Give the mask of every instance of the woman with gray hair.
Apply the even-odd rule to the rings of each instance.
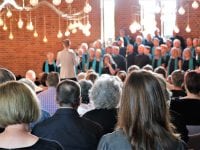
[[[121,82],[116,77],[108,75],[104,76],[102,76],[98,79],[96,81],[90,91],[89,95],[90,101],[91,99],[94,103],[95,109],[88,112],[84,115],[82,116],[98,123],[103,127],[104,131],[104,133],[109,133],[113,131],[115,127],[115,125],[117,121],[117,108],[121,95],[121,90],[122,92],[121,86]]]

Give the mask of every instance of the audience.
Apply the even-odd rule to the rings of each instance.
[[[65,80],[59,83],[56,89],[56,100],[59,105],[59,107],[54,115],[48,119],[47,119],[41,123],[37,124],[33,130],[32,133],[40,137],[46,138],[58,141],[64,148],[65,150],[72,149],[91,150],[95,150],[97,147],[98,141],[102,134],[102,130],[101,126],[87,119],[83,118],[80,117],[77,111],[77,109],[80,103],[80,99],[81,93],[79,84],[74,81],[65,79],[67,80]]]
[[[4,132],[0,134],[0,145],[1,149],[26,149],[28,150],[37,149],[50,150],[48,149],[57,150],[62,150],[63,148],[56,142],[47,140],[47,139],[40,138],[31,134],[30,133],[28,125],[30,123],[37,120],[39,118],[40,112],[38,101],[36,96],[34,92],[27,87],[25,84],[14,81],[11,81],[0,85],[0,125],[1,127],[5,128]]]

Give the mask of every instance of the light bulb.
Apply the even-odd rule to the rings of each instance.
[[[61,4],[61,0],[53,0],[53,4],[57,6]]]
[[[43,39],[43,42],[46,43],[48,42],[48,40],[46,36],[46,34]]]
[[[65,0],[65,2],[69,4],[73,3],[73,0]]]
[[[0,16],[0,26],[3,26],[4,24],[4,22],[2,18]]]
[[[86,25],[86,28],[89,29],[91,28],[91,25],[89,21],[88,21]]]
[[[185,31],[188,33],[191,32],[191,27],[190,29],[189,23],[186,28],[185,27]]]
[[[90,4],[89,3],[86,3],[85,7],[84,5],[84,12],[87,13],[91,12],[92,8]]]
[[[199,7],[199,3],[195,0],[192,4],[192,8],[197,9]]]
[[[6,31],[7,29],[7,25],[5,23],[3,26],[3,30]]]
[[[33,6],[39,5],[38,4],[38,0],[30,0],[30,4]]]
[[[10,32],[9,37],[10,40],[13,40],[14,38],[13,34],[14,33]]]
[[[68,27],[69,30],[73,30],[74,28],[74,26],[72,22],[71,21]]]
[[[65,32],[65,36],[68,37],[70,34],[69,30],[67,29]]]
[[[129,31],[130,29],[131,33],[135,33],[137,31],[138,27],[138,23],[135,21],[129,26]]]
[[[75,27],[72,31],[73,35],[74,34],[78,31],[77,30]]]
[[[61,31],[60,29],[57,34],[57,38],[62,38],[63,36],[62,32]]]
[[[38,37],[38,34],[36,30],[35,30],[33,35],[35,36],[33,37]]]
[[[34,28],[33,23],[31,21],[29,24],[29,29],[31,32]]]
[[[12,12],[10,10],[9,8],[6,14],[6,15],[9,19],[12,15]]]
[[[88,31],[85,33],[85,37],[86,35],[87,37],[91,35],[91,33],[92,32]]]
[[[179,33],[180,31],[180,30],[176,24],[174,27],[174,31],[175,33]]]
[[[24,23],[22,19],[20,18],[19,17],[18,24],[18,28],[21,29],[22,28]]]
[[[185,13],[185,9],[181,6],[178,11],[178,12],[180,15],[184,15]]]

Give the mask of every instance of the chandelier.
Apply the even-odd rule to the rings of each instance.
[[[0,27],[2,27],[4,31],[7,31],[6,18],[10,19],[10,34],[9,39],[14,39],[14,35],[12,30],[11,28],[15,25],[12,22],[13,13],[15,10],[15,14],[18,10],[19,14],[18,21],[16,25],[20,29],[22,29],[26,24],[26,29],[30,31],[33,31],[33,36],[37,39],[38,35],[36,28],[36,17],[32,17],[31,12],[32,11],[40,7],[41,6],[46,6],[52,10],[58,15],[59,21],[59,27],[58,31],[57,38],[62,38],[63,35],[68,36],[70,36],[71,33],[74,34],[78,31],[76,30],[81,30],[84,35],[86,36],[90,36],[90,32],[91,26],[89,19],[89,13],[91,12],[92,8],[88,0],[85,0],[85,4],[81,10],[77,12],[73,7],[72,9],[72,3],[76,0],[51,0],[50,2],[47,0],[3,0],[0,4]],[[66,30],[63,34],[60,28],[60,21],[61,19],[66,20],[67,24],[66,25]],[[60,3],[66,3],[68,7],[64,10],[69,10],[66,12],[60,10],[58,6],[62,4]],[[23,20],[21,16],[22,11],[23,12],[29,13],[29,17],[28,18]],[[46,33],[46,31],[44,31],[43,37],[43,42],[47,42],[48,41]],[[44,15],[44,30],[46,30],[46,20]]]

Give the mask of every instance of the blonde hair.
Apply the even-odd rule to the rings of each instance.
[[[23,83],[20,83],[16,81],[10,81],[0,85],[0,125],[1,127],[5,127],[9,125],[25,123],[27,124],[35,121],[39,118],[40,114],[40,110],[38,100],[36,95],[28,86]]]

